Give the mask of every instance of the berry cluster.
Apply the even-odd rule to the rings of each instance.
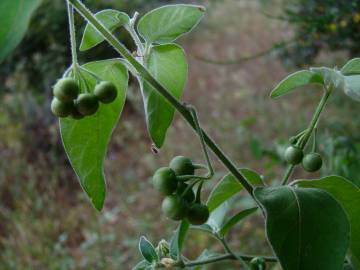
[[[309,172],[315,172],[319,170],[322,166],[323,161],[321,156],[319,153],[313,152],[309,153],[304,156],[304,154],[303,150],[299,147],[295,145],[292,145],[287,148],[285,152],[285,159],[289,164],[296,165],[300,163],[302,163],[303,169]]]
[[[192,225],[200,225],[205,223],[208,219],[209,215],[209,211],[206,205],[201,203],[199,198],[195,198],[195,194],[192,188],[192,186],[187,184],[178,177],[183,176],[189,176],[194,175],[195,167],[190,158],[182,156],[178,156],[173,158],[168,167],[161,168],[156,171],[153,177],[153,184],[156,190],[158,190],[165,197],[162,203],[162,212],[169,218],[175,220],[181,220],[186,218]]]
[[[87,116],[92,115],[96,113],[99,107],[99,102],[106,104],[113,102],[117,96],[117,90],[114,84],[110,82],[106,81],[102,81],[96,85],[93,94],[89,93],[80,93],[80,88],[76,80],[70,77],[59,79],[55,85],[53,89],[53,93],[54,97],[51,103],[51,110],[54,115],[58,117],[66,117],[70,116],[74,119],[81,119]]]

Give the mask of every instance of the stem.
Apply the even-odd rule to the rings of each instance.
[[[326,89],[326,90],[322,98],[317,107],[315,112],[307,130],[307,131],[302,139],[299,143],[299,148],[303,150],[306,146],[310,138],[313,131],[317,125],[318,122],[321,114],[327,102],[331,92],[333,92]],[[284,177],[282,183],[282,185],[286,185],[295,167],[294,165],[290,165],[287,169]]]
[[[187,267],[191,267],[201,265],[209,264],[226,260],[237,260],[237,256],[241,257],[244,261],[250,261],[255,257],[259,257],[259,256],[247,255],[238,255],[234,256],[234,254],[228,253],[225,254],[213,257],[208,259],[198,260],[187,262],[180,265],[175,265],[173,266]],[[266,256],[261,256],[260,257],[264,258],[265,261],[270,262],[276,262],[278,261],[276,257]]]
[[[225,249],[228,253],[233,255],[236,259],[240,261],[240,262],[244,267],[246,270],[250,270],[250,268],[249,267],[241,256],[242,255],[238,255],[232,251],[224,238],[219,238],[220,241],[223,245]]]
[[[204,141],[203,133],[200,126],[198,118],[196,109],[192,106],[188,106],[189,109],[193,116],[197,132],[199,136],[201,143],[208,167],[208,173],[207,178],[211,179],[214,175],[214,172],[209,156],[206,145]]]
[[[71,7],[69,2],[67,2],[67,8],[68,18],[70,37],[71,48],[72,60],[73,68],[76,70],[78,66],[77,54],[76,45],[75,31],[74,20],[74,11],[73,7]]]
[[[131,19],[129,24],[125,26],[125,28],[129,33],[133,39],[138,49],[142,57],[144,54],[144,50],[145,52],[144,46],[136,32],[134,27],[138,16],[140,14],[137,12],[136,11],[134,15]]]
[[[68,0],[73,6],[103,37],[109,44],[113,46],[115,50],[129,62],[141,76],[145,80],[176,109],[196,132],[196,127],[191,114],[186,107],[180,102],[165,88],[157,81],[143,65],[136,60],[123,44],[119,42],[111,32],[103,26],[89,10],[78,0]],[[251,196],[252,196],[253,187],[242,174],[233,163],[212,139],[208,136],[204,130],[202,130],[205,142],[208,146],[223,164],[244,187]]]

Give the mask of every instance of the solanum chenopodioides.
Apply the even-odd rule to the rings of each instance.
[[[359,269],[360,255],[360,203],[359,188],[350,181],[338,176],[329,176],[316,180],[304,180],[290,181],[294,167],[301,165],[308,173],[319,170],[323,162],[317,148],[316,138],[320,117],[333,91],[343,91],[354,99],[360,100],[360,59],[352,59],[340,70],[323,67],[300,71],[290,75],[277,85],[270,95],[275,99],[301,86],[317,84],[323,87],[324,94],[308,126],[288,141],[290,145],[285,154],[285,158],[289,165],[280,184],[269,187],[258,173],[250,169],[237,167],[201,127],[195,107],[181,101],[188,75],[187,57],[180,45],[174,43],[180,36],[190,31],[199,23],[205,12],[205,7],[193,5],[167,5],[151,11],[139,18],[138,13],[131,17],[120,11],[108,9],[94,14],[79,0],[67,0],[73,63],[54,87],[54,99],[52,107],[54,114],[60,117],[60,129],[65,150],[83,188],[97,209],[102,210],[106,191],[103,164],[111,134],[118,121],[125,102],[129,73],[137,78],[143,99],[149,136],[158,148],[162,147],[175,112],[180,113],[197,135],[201,143],[206,164],[195,164],[189,157],[177,156],[168,165],[156,171],[153,178],[153,185],[163,197],[162,210],[167,217],[181,222],[169,241],[162,240],[156,247],[144,237],[140,237],[139,248],[144,259],[133,269],[152,269],[168,267],[191,267],[230,259],[239,261],[244,269],[265,269],[269,263],[278,263],[286,270],[302,269],[337,270],[345,266]],[[243,219],[257,212],[262,212],[266,221],[267,237],[274,252],[271,256],[251,256],[231,249],[226,238],[228,232]],[[87,23],[80,46],[81,51],[88,50],[102,42],[108,42],[119,54],[120,58],[97,61],[79,65],[77,57],[77,46],[75,41],[74,10],[80,13]],[[190,260],[182,254],[185,236],[189,229],[199,230],[214,236],[224,247],[224,254],[215,254],[207,250],[195,260]],[[215,176],[208,150],[212,151],[230,173],[220,180],[206,200],[202,196],[202,187]],[[253,198],[253,207],[241,210],[230,218],[228,213],[242,188]],[[112,32],[119,27],[126,28],[138,49],[132,54]]]

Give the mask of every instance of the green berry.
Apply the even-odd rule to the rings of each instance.
[[[107,104],[113,102],[116,98],[118,93],[117,92],[116,86],[111,82],[107,81],[103,81],[96,85],[94,92],[94,95],[97,97],[100,102]]]
[[[209,210],[207,206],[203,204],[197,203],[195,203],[191,205],[188,210],[187,217],[190,223],[194,225],[199,225],[203,224],[208,220],[209,216]]]
[[[264,258],[260,257],[254,257],[250,262],[250,268],[253,270],[266,270],[266,262]]]
[[[51,103],[51,110],[54,115],[58,117],[66,117],[70,115],[73,109],[73,103],[66,103],[61,101],[54,97]]]
[[[314,153],[310,153],[305,156],[302,163],[304,169],[309,172],[313,172],[317,171],[322,167],[322,163],[323,163],[321,155],[317,153],[313,152]]]
[[[290,144],[295,145],[297,143],[298,139],[296,136],[292,136],[294,137],[290,137],[289,140]]]
[[[175,220],[181,220],[186,216],[187,212],[187,204],[185,200],[178,195],[176,194],[174,195],[166,196],[162,203],[162,210],[165,215],[169,218]]]
[[[85,116],[79,112],[75,106],[74,107],[71,113],[72,114],[70,114],[73,119],[78,120],[83,119]]]
[[[183,197],[188,203],[192,203],[195,199],[195,194],[193,190],[192,189],[188,189],[188,190],[183,196]],[[176,193],[181,196],[188,187],[189,185],[183,182],[179,182],[177,188]]]
[[[153,184],[155,188],[156,189],[161,193],[164,195],[170,195],[176,191],[178,185],[178,181],[174,171],[170,168],[168,167],[164,167],[159,169],[155,172],[155,173],[153,177]]]
[[[195,168],[191,160],[187,157],[181,156],[177,156],[172,159],[169,166],[175,171],[176,175],[180,176],[185,175],[194,175]]]
[[[290,146],[286,149],[285,154],[285,160],[290,164],[295,165],[299,164],[302,160],[304,155],[303,154],[303,150],[298,147],[294,146]]]
[[[96,113],[99,107],[99,103],[97,99],[94,95],[86,93],[84,93],[79,95],[75,102],[77,110],[83,115],[92,115]]]
[[[75,80],[72,78],[64,78],[59,80],[58,80],[53,89],[53,93],[56,98],[63,102],[69,102],[75,100],[79,92],[79,87]]]

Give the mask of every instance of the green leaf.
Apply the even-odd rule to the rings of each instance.
[[[354,58],[349,61],[342,67],[341,71],[343,75],[349,75],[360,74],[360,58]]]
[[[91,200],[96,209],[101,210],[104,202],[106,189],[103,168],[103,162],[107,151],[107,147],[113,130],[118,121],[125,102],[126,91],[128,83],[128,73],[126,68],[117,60],[108,60],[93,62],[86,64],[83,67],[94,73],[103,80],[112,81],[116,86],[118,91],[118,95],[115,101],[110,104],[101,104],[98,111],[95,115],[86,117],[81,120],[75,120],[71,118],[66,118],[60,119],[60,130],[64,147],[72,166],[80,180],[81,185]],[[94,78],[83,72],[82,74],[86,79],[90,89],[93,89],[96,83]]]
[[[351,242],[350,247],[352,255],[352,261],[360,263],[360,188],[359,188],[351,182],[344,178],[339,176],[330,176],[317,180],[299,180],[293,183],[300,187],[311,188],[318,188],[326,191],[332,195],[342,206],[347,214],[349,218],[351,226]]]
[[[140,35],[144,38],[147,43],[158,43],[160,44],[172,42],[182,35],[192,30],[199,22],[203,16],[206,9],[202,6],[178,4],[180,5],[167,5],[153,10],[144,15],[139,21],[137,28]]]
[[[210,215],[206,224],[210,226],[211,227],[213,232],[216,233],[220,232],[221,228],[222,228],[227,214],[233,207],[234,202],[236,197],[232,197],[223,202],[223,203],[210,213]]]
[[[170,253],[172,258],[177,259],[178,259],[181,253],[186,236],[188,230],[190,225],[188,221],[184,220],[179,224],[179,225],[175,233],[170,242]]]
[[[253,207],[255,208],[250,208],[242,211],[235,215],[224,224],[226,225],[223,225],[219,233],[221,234],[219,235],[225,236],[231,228],[243,219],[257,211],[258,207]]]
[[[141,236],[140,239],[139,244],[139,248],[140,252],[144,258],[144,259],[150,263],[159,261],[159,259],[155,249],[153,245],[143,236]]]
[[[41,2],[41,0],[1,0],[0,5],[0,63],[4,60],[7,55],[19,44],[27,30],[30,19],[32,14],[36,9]]]
[[[228,174],[222,178],[214,188],[209,196],[207,203],[210,212],[211,212],[218,207],[224,202],[242,190],[243,186],[239,182],[232,174]],[[249,169],[244,169],[239,170],[248,181],[255,185],[263,185],[262,179],[256,172]]]
[[[188,73],[188,67],[186,57],[184,51],[180,46],[173,44],[168,44],[164,45],[159,45],[152,48],[149,58],[147,62],[147,66],[151,74],[179,100],[182,96],[187,79]],[[159,148],[163,145],[167,131],[172,122],[175,110],[147,81],[141,81],[147,124],[149,134],[155,145]]]
[[[147,260],[142,260],[133,267],[132,270],[144,270],[149,266],[150,266],[149,262],[145,261]]]
[[[311,71],[306,70],[302,70],[289,75],[289,76],[284,79],[272,90],[271,95],[272,98],[277,98],[286,94],[294,90],[299,87],[311,84],[323,84],[323,81],[322,76]]]
[[[112,32],[117,28],[124,25],[128,24],[130,20],[129,16],[125,13],[110,9],[106,9],[99,12],[94,15],[106,28]],[[105,40],[92,25],[88,23],[85,28],[84,32],[80,46],[80,51],[85,51],[92,48]]]
[[[340,204],[328,193],[320,189],[306,188],[296,188],[288,186],[283,186],[279,187],[259,187],[254,190],[254,195],[262,207],[266,218],[266,229],[268,239],[284,270],[307,270],[311,269],[322,270],[338,270],[342,268],[349,243],[350,231],[350,225],[346,214]]]
[[[344,91],[345,83],[345,78],[341,73],[341,72],[336,69],[332,69],[327,67],[311,67],[310,70],[315,73],[319,74],[323,78],[324,84],[328,90],[329,90]]]
[[[357,101],[360,101],[360,75],[354,75],[350,76],[345,76],[345,87],[344,91],[346,95]]]

